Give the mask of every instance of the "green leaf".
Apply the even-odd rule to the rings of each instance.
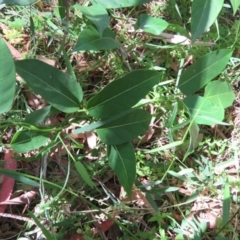
[[[172,24],[172,23],[170,24],[169,22],[167,29],[168,30],[178,33],[190,39],[191,37],[189,35],[188,31],[183,27],[177,24]]]
[[[240,5],[240,0],[230,0],[233,10],[233,15],[235,15]]]
[[[200,184],[196,181],[195,181],[190,178],[175,172],[171,170],[169,170],[168,173],[169,174],[175,177],[176,178],[180,179],[181,180],[186,183],[195,185],[200,186]]]
[[[109,35],[109,31],[112,31],[108,28],[103,32],[103,36],[92,26],[88,26],[87,28],[83,30],[80,34],[76,45],[73,50],[73,52],[87,50],[96,50],[94,51],[107,50],[117,48],[121,46],[121,44]],[[106,31],[107,34],[105,34],[105,31]]]
[[[186,153],[184,154],[187,155],[188,155],[192,153],[197,146],[198,144],[198,142],[199,128],[195,121],[194,120],[191,124],[189,133],[190,135],[190,141],[188,149]]]
[[[54,240],[55,238],[49,230],[48,231],[46,227],[45,229],[45,227],[34,214],[30,211],[28,211],[28,214],[34,221],[39,228],[40,230],[41,228],[41,232],[45,237],[45,239],[50,240]]]
[[[129,7],[141,5],[145,3],[147,3],[153,0],[120,0],[122,1],[114,0],[93,0],[90,2],[95,3],[102,4],[105,8],[109,9],[110,8],[118,8]]]
[[[92,188],[94,188],[94,186],[95,186],[90,177],[86,169],[82,163],[78,161],[76,161],[75,164],[75,166],[78,172],[84,181]]]
[[[192,121],[194,121],[198,124],[202,124],[209,125],[219,124],[224,118],[224,110],[222,107],[214,105],[207,99],[203,97],[199,96],[190,96],[185,98],[183,102],[187,106],[192,117]]]
[[[39,0],[0,0],[0,4],[11,4],[24,6],[25,5],[29,5],[34,3],[38,1]]]
[[[46,144],[49,138],[50,133],[45,133],[36,131],[28,130],[24,130],[17,132],[14,136],[11,142],[11,146],[15,153],[22,153],[37,149],[38,148]]]
[[[123,76],[123,77],[113,81],[104,88],[88,102],[87,107],[90,115],[94,117],[103,119],[124,111],[130,108],[134,105],[146,95],[153,87],[155,85],[159,83],[161,76],[161,74],[155,71],[151,70],[135,70]]]
[[[112,145],[108,146],[108,158],[110,167],[111,167],[116,174],[118,178],[124,189],[130,197],[131,193],[132,187],[135,181],[136,175],[136,160],[132,143],[128,142],[123,144],[117,145]]]
[[[92,21],[98,30],[100,34],[101,36],[103,32],[108,26],[109,24],[109,18],[107,10],[100,4],[94,4],[91,6],[85,7],[78,4],[75,4],[74,7],[75,8],[78,10],[79,10],[91,21]]]
[[[222,221],[222,226],[226,225],[228,222],[230,218],[230,211],[231,199],[230,186],[228,180],[227,180],[224,186],[223,202],[223,206]]]
[[[204,97],[211,101],[212,104],[215,105],[219,106],[223,108],[228,108],[226,107],[232,106],[233,102],[235,98],[235,95],[231,86],[228,82],[224,81],[217,80],[209,83],[208,84],[205,89]]]
[[[217,236],[214,240],[232,240],[230,238],[221,236]]]
[[[108,123],[112,122],[112,121],[124,116],[127,114],[136,110],[135,108],[130,108],[132,109],[129,109],[125,111],[108,118],[109,119],[106,119],[91,123],[91,124],[85,126],[74,130],[73,133],[74,134],[78,134],[91,131],[95,129],[99,128]]]
[[[46,106],[48,107],[45,107],[41,109],[34,111],[31,113],[27,115],[26,114],[25,122],[35,125],[40,123],[44,122],[46,118],[49,114],[51,109],[51,106]]]
[[[203,33],[207,31],[209,27],[213,24],[222,8],[224,0],[210,0],[212,1],[206,0],[200,0],[202,1],[197,0],[193,0],[192,8],[191,29],[192,40],[193,42]]]
[[[160,147],[145,151],[145,153],[151,153],[163,151],[173,148],[175,148],[175,147],[180,145],[183,144],[183,141],[176,141],[171,143],[170,143]]]
[[[13,59],[11,54],[7,46],[3,40],[4,39],[0,38],[0,70],[1,68],[0,75],[0,97],[1,95],[0,104],[0,114],[1,114],[9,110],[13,104],[15,91],[15,68]]]
[[[146,32],[156,35],[158,35],[162,32],[167,28],[168,24],[167,22],[159,18],[155,18],[150,16],[146,14],[140,14],[136,23],[136,27],[137,29],[141,29]]]
[[[212,52],[206,55],[205,55],[199,59],[191,66],[186,69],[182,74],[180,78],[178,87],[184,94],[188,95],[192,94],[197,91],[203,87],[210,81],[219,74],[221,73],[227,64],[232,54],[232,51],[227,49],[220,49],[222,50]]]
[[[137,110],[104,125],[96,130],[97,133],[102,141],[103,142],[107,144],[114,145],[125,143],[130,141],[138,136],[146,130],[147,130],[151,120],[151,114],[145,110],[137,109]]]
[[[82,99],[83,95],[81,87],[74,78],[67,73],[64,73],[58,69],[43,62],[38,60],[30,59],[32,60],[28,60],[16,61],[15,64],[17,73],[26,81],[27,85],[31,88],[37,93],[41,95],[44,99],[57,109],[63,112],[70,113],[79,110],[79,106]]]
[[[29,178],[30,177],[32,176],[25,174],[21,172],[14,171],[3,168],[0,167],[0,174],[2,174],[14,179],[18,181],[23,183],[23,184],[38,188],[39,187],[39,183]]]
[[[58,11],[61,18],[63,21],[66,17],[66,6],[64,0],[58,0]]]

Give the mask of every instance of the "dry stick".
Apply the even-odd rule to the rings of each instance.
[[[27,217],[20,216],[12,214],[4,213],[0,213],[0,217],[5,217],[15,219],[22,221],[28,222],[32,222],[31,223],[36,225],[36,223],[31,219]]]
[[[166,41],[167,42],[174,44],[188,45],[205,46],[212,46],[216,44],[212,42],[205,42],[196,40],[196,41],[192,43],[192,41],[186,37],[185,36],[177,35],[166,33],[162,33],[158,36],[154,37],[156,39],[161,39]]]
[[[175,44],[188,45],[204,46],[208,46],[210,47],[215,45],[215,43],[213,42],[205,42],[197,40],[194,42],[193,42],[189,39],[186,37],[181,35],[177,35],[168,33],[162,33],[157,36],[153,36],[154,39],[161,39],[169,43]],[[135,31],[134,29],[131,29],[127,31],[129,32],[133,32],[137,33],[142,32],[144,31],[140,30]]]
[[[119,51],[122,57],[122,59],[125,63],[127,68],[128,68],[129,72],[133,71],[132,70],[131,66],[130,66],[127,53],[125,49],[123,48],[125,47],[119,47]]]

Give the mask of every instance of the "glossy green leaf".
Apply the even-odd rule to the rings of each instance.
[[[111,36],[109,34],[110,30],[109,29],[105,29],[102,36],[101,35],[93,26],[89,26],[81,32],[78,39],[77,43],[74,48],[73,51],[73,52],[86,50],[94,50],[96,51],[113,49],[117,48],[121,46],[122,45]]]
[[[167,22],[159,18],[155,18],[150,16],[146,14],[140,14],[136,23],[136,29],[140,29],[144,31],[145,32],[152,33],[150,34],[158,35],[162,32],[167,28],[168,24]]]
[[[151,119],[151,114],[145,110],[137,109],[137,110],[128,114],[100,127],[100,128],[96,129],[96,131],[102,141],[103,142],[107,144],[114,145],[120,144],[131,141],[132,140],[148,129]]]
[[[79,174],[86,183],[92,188],[94,187],[94,184],[91,179],[86,169],[82,163],[78,161],[76,161],[75,164],[75,166]]]
[[[219,124],[224,118],[224,110],[222,107],[214,105],[207,99],[203,97],[199,96],[190,96],[185,98],[183,102],[188,108],[192,118],[192,121],[194,121],[198,124],[202,124],[209,125]]]
[[[192,94],[197,91],[203,87],[210,81],[219,74],[221,73],[226,66],[232,54],[232,51],[227,49],[223,49],[221,50],[212,52],[206,55],[205,55],[199,59],[192,65],[185,70],[182,74],[179,81],[178,87],[184,94],[188,95]]]
[[[79,4],[75,4],[77,5],[74,5],[74,8],[81,11],[90,21],[92,21],[98,30],[101,36],[103,32],[108,26],[109,24],[109,18],[107,10],[102,5],[98,4],[94,4],[91,6],[86,7]]]
[[[38,1],[39,0],[0,0],[0,4],[10,4],[19,5],[23,6],[32,4]]]
[[[110,167],[111,167],[116,174],[120,182],[124,189],[130,197],[131,193],[132,187],[135,181],[136,175],[136,160],[133,147],[131,142],[127,142],[119,145],[109,145],[108,148],[108,158]]]
[[[32,60],[24,60],[15,62],[16,70],[19,75],[26,81],[27,85],[31,88],[37,93],[41,95],[44,99],[57,109],[63,112],[70,113],[79,110],[79,106],[82,99],[83,95],[81,87],[74,78],[67,73],[64,73],[58,69],[43,62],[38,60],[30,59]]]
[[[7,46],[3,40],[4,39],[0,38],[0,87],[0,97],[1,95],[0,102],[0,114],[1,114],[9,110],[13,104],[15,91],[15,81],[16,77],[15,76],[15,68],[13,59],[11,54]]]
[[[135,70],[123,76],[123,77],[113,81],[109,84],[101,91],[88,102],[87,107],[90,115],[94,117],[103,119],[124,111],[130,108],[134,105],[146,95],[153,87],[155,85],[159,83],[161,78],[161,74],[155,71],[151,70]]]
[[[240,0],[230,0],[233,10],[233,14],[235,15],[240,5]]]
[[[22,153],[37,149],[42,146],[46,144],[49,138],[49,133],[45,133],[36,131],[28,130],[23,130],[16,133],[13,138],[11,144],[12,149],[17,153]]]
[[[114,0],[91,0],[92,3],[97,3],[102,4],[105,8],[109,9],[112,8],[116,8],[131,7],[141,5],[145,3],[152,1],[153,0],[120,0],[122,1]]]
[[[34,111],[27,115],[26,114],[25,122],[29,123],[34,125],[37,124],[44,122],[46,118],[49,114],[51,109],[51,106],[46,106],[48,107],[45,107],[41,109]]]
[[[192,8],[191,29],[192,40],[193,42],[202,34],[207,31],[212,24],[213,24],[222,8],[224,0],[200,0],[202,1],[197,0],[193,0]]]
[[[211,101],[212,104],[215,105],[219,106],[223,108],[228,108],[226,107],[232,106],[233,102],[235,98],[235,95],[231,86],[228,82],[224,81],[216,80],[217,81],[212,81],[209,83],[208,84],[205,89],[204,97]]]

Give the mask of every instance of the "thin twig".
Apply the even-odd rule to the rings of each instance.
[[[181,35],[177,35],[168,33],[162,33],[157,36],[153,36],[153,39],[161,39],[169,43],[174,44],[188,45],[203,46],[208,46],[210,47],[215,45],[215,43],[213,42],[205,42],[197,40],[194,42],[193,42],[189,39],[186,37]],[[144,32],[141,30],[137,30],[131,29],[127,31],[130,32],[134,32],[138,33],[139,32]]]
[[[19,221],[31,222],[32,224],[36,224],[33,220],[27,217],[20,216],[12,214],[4,213],[0,213],[0,217],[4,217],[14,219],[21,220]]]
[[[126,65],[126,66],[131,73],[132,69],[129,63],[128,56],[125,49],[123,48],[125,47],[119,47],[119,51],[121,55],[123,61]]]

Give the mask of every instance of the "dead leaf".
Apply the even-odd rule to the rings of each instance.
[[[87,132],[85,133],[88,145],[88,146],[90,149],[94,149],[96,147],[97,143],[97,137],[95,133],[91,132]]]
[[[30,191],[26,193],[21,195],[21,196],[5,201],[0,202],[0,205],[13,205],[26,204],[30,204],[30,202],[37,194],[37,192],[35,191]]]
[[[135,202],[136,202],[139,207],[142,207],[149,208],[152,215],[156,215],[156,213],[154,209],[153,209],[151,205],[146,198],[144,193],[138,188],[134,185],[132,189],[131,196],[131,198],[128,197],[125,192],[122,186],[121,188],[120,195],[119,199],[128,203]]]
[[[13,189],[15,182],[15,180],[14,179],[7,176],[4,176],[0,192],[0,203],[3,202],[7,201],[10,199]],[[4,168],[8,170],[16,170],[17,166],[17,164],[15,160],[14,159],[14,154],[13,152],[9,150],[10,151],[6,151],[4,157],[5,163]],[[7,206],[6,205],[2,205],[1,207],[0,205],[0,213],[4,213]]]
[[[25,84],[24,88],[26,97],[28,103],[31,107],[33,110],[37,110],[42,108],[46,106],[47,104],[46,102],[41,96],[30,91],[28,87]]]
[[[3,32],[5,36],[6,39],[12,44],[18,44],[22,42],[23,41],[23,37],[22,33],[18,31],[15,29],[6,29],[4,30],[3,31]]]
[[[56,62],[56,60],[50,59],[44,56],[38,56],[38,60],[39,60],[48,64],[48,65],[55,66]]]
[[[8,47],[14,59],[18,60],[22,60],[23,59],[21,53],[14,47],[8,42],[3,38],[4,41]]]
[[[175,72],[178,72],[179,70],[179,66],[177,62],[176,61],[172,61],[170,64],[171,69]]]
[[[107,220],[101,223],[98,223],[98,228],[94,227],[93,229],[92,227],[92,232],[96,234],[99,234],[99,230],[100,230],[105,233],[114,223],[112,220]]]

